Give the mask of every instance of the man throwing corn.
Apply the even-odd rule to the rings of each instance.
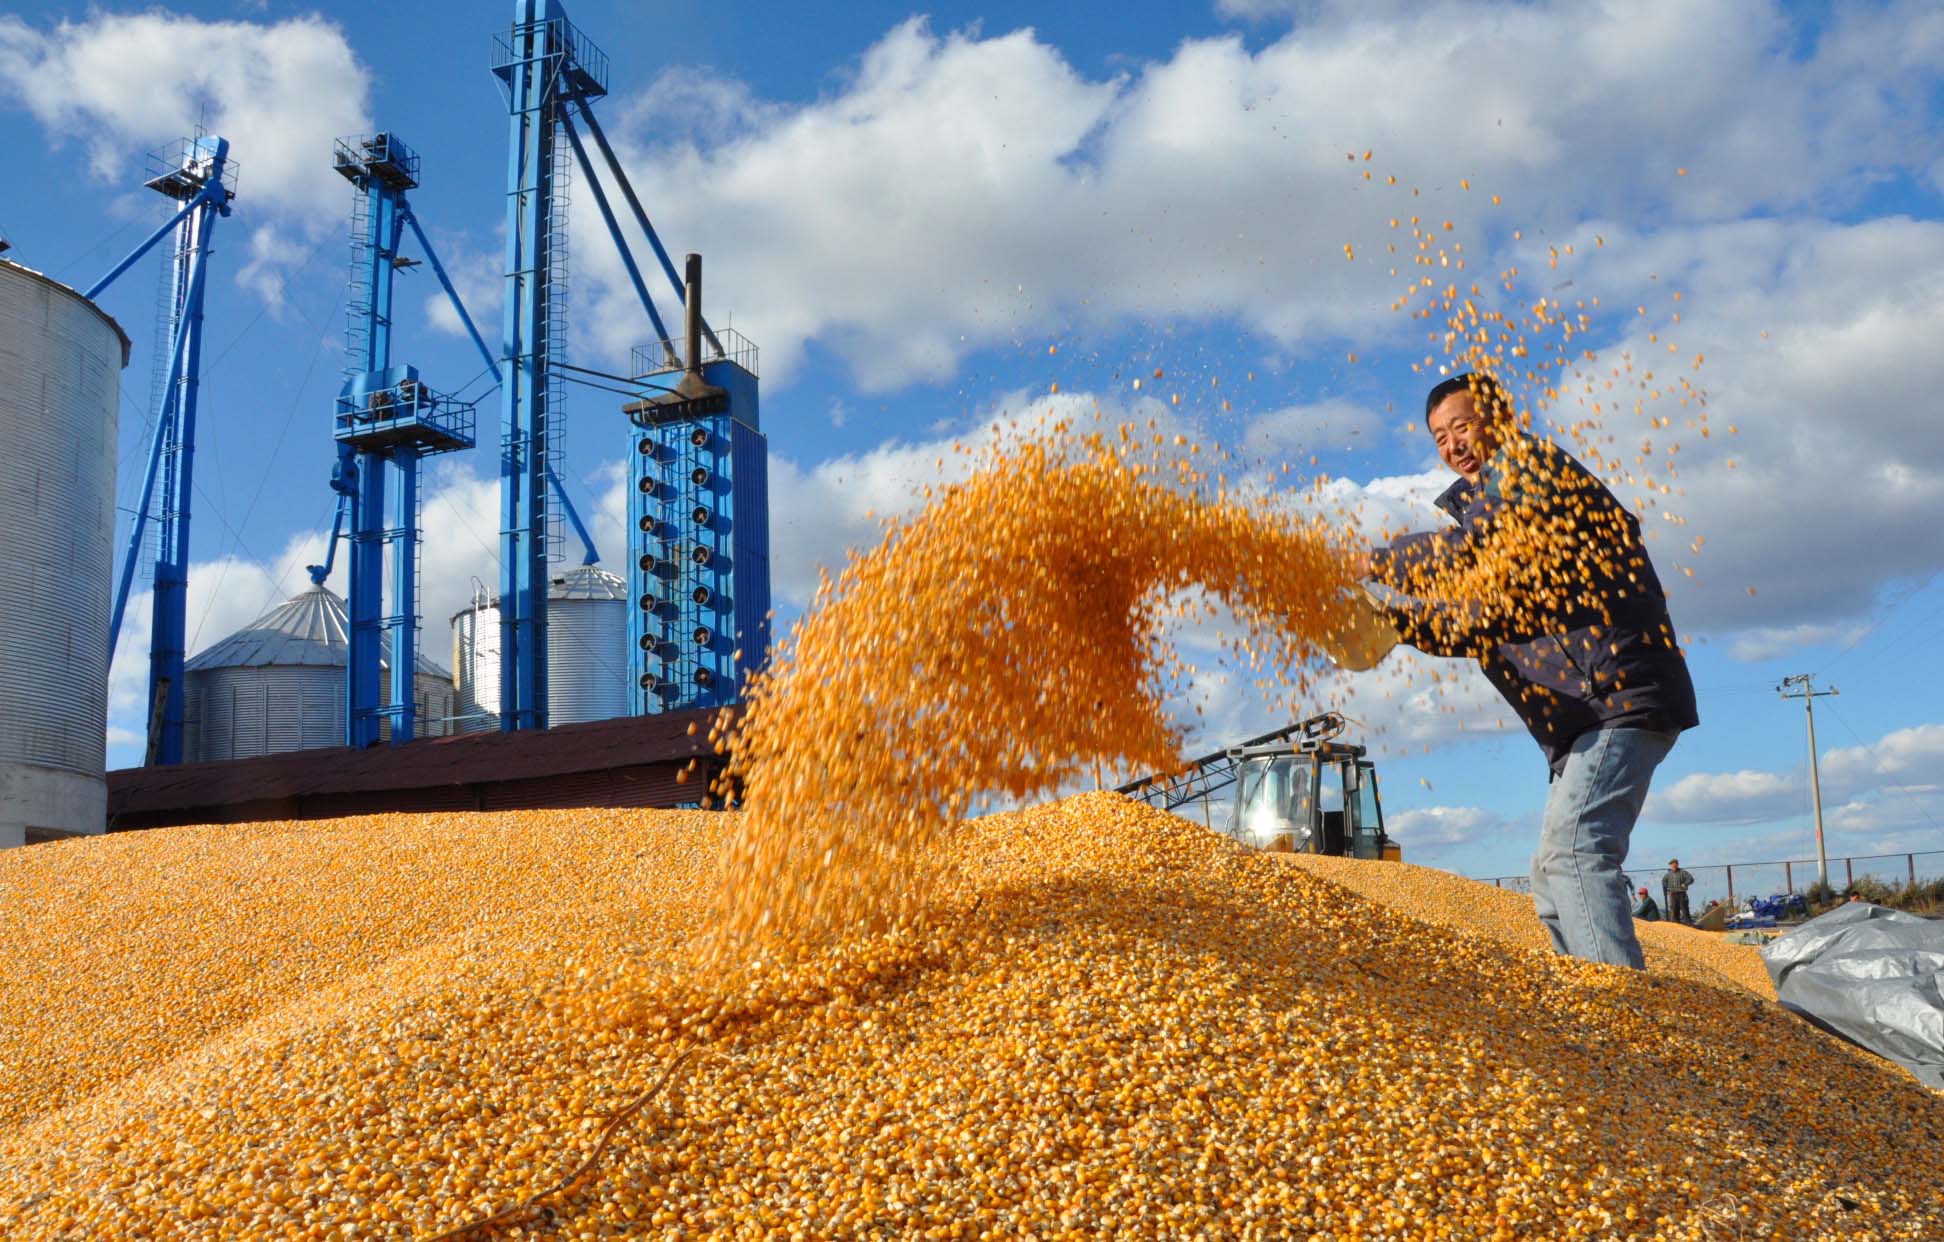
[[[1457,524],[1444,530],[1405,535],[1359,559],[1358,571],[1399,593],[1388,612],[1403,641],[1433,656],[1473,658],[1530,731],[1546,756],[1552,778],[1531,875],[1535,908],[1556,952],[1639,969],[1643,964],[1622,864],[1654,771],[1682,731],[1698,724],[1693,686],[1636,519],[1589,470],[1554,444],[1523,432],[1509,396],[1491,376],[1473,372],[1442,381],[1426,396],[1425,419],[1441,460],[1460,477],[1435,501]]]

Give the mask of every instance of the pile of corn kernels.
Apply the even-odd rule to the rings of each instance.
[[[1456,881],[1450,873],[1405,863],[1376,866],[1354,859],[1310,854],[1274,853],[1273,857],[1344,886],[1369,899],[1429,923],[1497,940],[1515,949],[1544,949],[1549,943],[1527,895],[1491,885]],[[1750,948],[1676,923],[1635,921],[1635,928],[1651,969],[1713,983],[1737,985],[1764,999],[1775,1000],[1775,990],[1759,955]]]
[[[733,756],[717,793],[734,792],[747,814],[728,851],[717,929],[733,963],[752,946],[792,953],[839,929],[888,926],[921,910],[939,866],[931,850],[982,794],[1038,797],[1091,770],[1158,770],[1179,763],[1182,729],[1166,715],[1167,687],[1187,668],[1168,642],[1167,621],[1193,610],[1183,592],[1197,587],[1233,610],[1241,658],[1298,695],[1342,611],[1334,603],[1353,583],[1339,534],[1319,520],[1226,496],[1195,464],[1200,447],[1132,423],[1107,431],[1055,423],[971,456],[976,468],[967,480],[935,491],[915,517],[891,523],[881,544],[854,559],[778,649],[729,738],[716,738]]]
[[[603,811],[381,816],[345,821],[161,830],[0,854],[0,923],[12,956],[0,987],[0,1236],[31,1238],[171,1237],[425,1238],[517,1208],[477,1237],[729,1237],[1922,1238],[1944,1237],[1944,1101],[1735,985],[1574,962],[1426,922],[1147,806],[1093,793],[967,824],[949,836],[949,877],[922,913],[884,931],[837,938],[817,954],[756,963],[727,992],[692,950],[715,905],[714,860],[734,815]],[[603,1129],[674,1067],[663,1088],[624,1121],[579,1180],[524,1207],[595,1153]],[[1418,870],[1450,909],[1492,890]]]

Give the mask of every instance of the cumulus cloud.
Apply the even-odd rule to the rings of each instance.
[[[1304,459],[1317,454],[1353,453],[1376,449],[1383,435],[1383,426],[1375,413],[1362,404],[1338,399],[1290,406],[1250,418],[1241,441],[1245,451],[1270,463],[1300,465]]]
[[[505,283],[501,249],[475,246],[462,237],[431,230],[439,256],[467,312],[489,346],[497,351]],[[461,339],[469,337],[461,318],[428,266],[424,270],[423,306],[427,324],[435,331]]]
[[[1187,728],[1187,748],[1219,746],[1287,724],[1296,716],[1327,710],[1343,711],[1379,754],[1418,754],[1463,740],[1523,733],[1515,717],[1471,661],[1431,659],[1402,647],[1373,672],[1351,675],[1323,667],[1313,671],[1309,692],[1298,703],[1287,689],[1259,686],[1255,674],[1234,664],[1228,642],[1240,629],[1226,611],[1219,609],[1171,625],[1168,634],[1197,669],[1169,706]],[[846,454],[808,465],[773,455],[770,466],[773,589],[780,604],[802,608],[815,595],[820,573],[839,574],[850,552],[877,544],[884,519],[916,510],[924,488],[963,479],[972,460],[965,452],[1041,419],[1154,420],[1169,433],[1202,431],[1161,401],[1143,400],[1127,406],[1081,391],[1034,399],[1014,392],[993,403],[987,417],[961,435],[916,441],[889,441],[861,454]],[[1373,537],[1447,520],[1429,503],[1450,477],[1430,473],[1358,484],[1337,481],[1313,494],[1291,493],[1282,503],[1322,510],[1334,519],[1356,522]],[[1259,475],[1246,475],[1240,487],[1269,487]]]
[[[1651,544],[1683,629],[1746,636],[1730,653],[1760,659],[1853,620],[1890,581],[1937,568],[1944,465],[1920,414],[1939,385],[1944,227],[1925,220],[1845,218],[1871,183],[1930,175],[1937,143],[1924,101],[1943,75],[1944,19],[1921,3],[1844,10],[1812,29],[1785,6],[1738,0],[1592,11],[1566,4],[1385,6],[1235,0],[1230,15],[1292,17],[1292,31],[1258,48],[1235,36],[1185,41],[1167,58],[1094,79],[1030,30],[991,35],[906,21],[869,48],[836,90],[806,105],[770,104],[733,82],[701,90],[675,70],[624,104],[618,142],[638,181],[673,188],[656,210],[664,235],[712,255],[712,302],[763,344],[770,379],[786,383],[807,348],[832,349],[867,391],[951,376],[969,353],[1062,331],[1106,333],[1137,324],[1234,324],[1289,358],[1348,343],[1375,353],[1417,348],[1415,323],[1391,312],[1385,217],[1435,209],[1481,271],[1514,265],[1528,273],[1513,301],[1572,282],[1595,297],[1592,383],[1619,366],[1627,392],[1669,391],[1675,366],[1706,389],[1714,435],[1704,441],[1676,400],[1603,402],[1616,449],[1644,439],[1645,418],[1667,413],[1681,448],[1670,495],[1646,494]],[[1246,417],[1238,449],[1287,458],[1369,442],[1379,426],[1357,402],[1339,397]],[[581,268],[616,352],[642,333],[612,256],[595,252]],[[1636,304],[1651,309],[1661,340],[1616,317]],[[1570,241],[1579,256],[1552,272],[1550,248]],[[1418,497],[1389,497],[1379,478],[1359,504]]]
[[[231,555],[190,564],[184,614],[189,657],[225,638],[308,585],[304,566],[321,562],[324,551],[324,531],[298,533],[268,562]],[[153,616],[153,593],[145,589],[131,591],[110,673],[109,686],[109,740],[111,745],[146,738],[150,640]],[[344,562],[340,559],[328,584],[340,593],[344,591]]]
[[[1826,786],[1836,789],[1852,789],[1869,782],[1888,781],[1919,775],[1937,775],[1944,770],[1944,724],[1926,724],[1891,732],[1872,744],[1828,750],[1822,757],[1820,771]]]
[[[256,294],[279,316],[284,308],[286,288],[291,273],[311,252],[311,248],[273,226],[265,226],[252,231],[249,237],[248,258],[235,276],[238,283]]]
[[[1811,36],[1779,5],[1721,0],[1594,10],[1561,3],[1520,7],[1449,3],[1387,15],[1345,6],[1256,50],[1234,35],[1183,42],[1170,57],[1110,78],[1090,78],[1029,29],[992,35],[903,22],[865,52],[840,89],[805,105],[777,106],[720,83],[700,98],[686,73],[674,69],[627,105],[619,139],[637,182],[677,188],[656,211],[664,235],[715,256],[712,302],[735,307],[782,379],[814,339],[839,352],[867,389],[947,376],[968,352],[1063,324],[1235,321],[1291,350],[1336,337],[1404,334],[1386,308],[1395,284],[1379,261],[1342,262],[1346,240],[1378,252],[1407,191],[1360,179],[1344,152],[1380,151],[1379,169],[1430,191],[1464,237],[1487,232],[1487,196],[1458,193],[1460,178],[1502,194],[1534,237],[1609,212],[1688,223],[1851,202],[1871,174],[1921,174],[1932,158],[1916,102],[1936,83],[1944,30],[1920,4],[1883,14],[1842,11]],[[1900,20],[1899,55],[1866,74],[1874,90],[1855,90],[1863,35]],[[611,261],[583,268],[619,303],[631,296]],[[701,117],[700,131],[670,122]]]
[[[1037,425],[1060,420],[1091,424],[1096,418],[1109,429],[1126,420],[1145,422],[1151,418],[1170,432],[1194,430],[1192,423],[1158,400],[1144,399],[1125,404],[1084,392],[1041,396],[1012,391],[988,403],[972,423],[956,433],[949,428],[928,439],[889,439],[870,449],[807,464],[772,455],[769,468],[773,592],[780,601],[801,607],[815,595],[820,572],[840,573],[851,550],[873,547],[881,537],[883,519],[910,513],[922,505],[924,489],[963,480],[981,451],[1003,436],[1015,436]]]
[[[1921,413],[1944,380],[1944,358],[1928,346],[1944,325],[1944,224],[1893,217],[1846,224],[1807,220],[1750,220],[1644,237],[1606,233],[1608,245],[1583,263],[1589,284],[1609,291],[1608,305],[1648,308],[1643,325],[1600,351],[1600,361],[1583,366],[1550,414],[1566,422],[1599,414],[1623,474],[1619,494],[1643,505],[1655,561],[1673,598],[1676,622],[1689,630],[1750,631],[1730,654],[1766,659],[1795,642],[1826,641],[1847,628],[1894,584],[1944,567],[1934,532],[1944,520],[1944,448]],[[1676,385],[1678,375],[1705,389],[1706,410]],[[1672,489],[1663,495],[1644,483],[1648,477]],[[1647,426],[1658,415],[1670,419],[1664,431]]]
[[[1759,626],[1740,631],[1732,637],[1727,650],[1733,659],[1750,662],[1765,661],[1804,646],[1832,643],[1852,643],[1864,636],[1868,630],[1864,626],[1804,623],[1784,626]]]
[[[1909,841],[1937,843],[1937,830],[1944,821],[1944,788],[1934,779],[1944,764],[1944,724],[1926,724],[1890,732],[1873,743],[1827,750],[1819,758],[1826,828],[1844,836],[1843,853],[1858,853],[1911,847]],[[1731,773],[1694,773],[1650,795],[1644,814],[1647,819],[1670,823],[1751,824],[1806,820],[1811,812],[1806,764],[1779,771],[1743,770]]]
[[[1667,788],[1653,790],[1643,813],[1652,820],[1689,823],[1751,823],[1774,818],[1797,810],[1803,805],[1807,784],[1802,774],[1743,770],[1731,773],[1691,773]]]
[[[90,172],[105,182],[125,185],[137,179],[143,153],[168,147],[206,119],[210,132],[227,138],[238,173],[238,202],[248,204],[253,218],[275,220],[252,234],[250,259],[237,278],[277,306],[291,262],[310,249],[290,240],[291,229],[312,240],[342,226],[348,211],[347,188],[327,160],[333,138],[367,130],[370,78],[337,24],[315,14],[269,23],[203,20],[157,10],[143,13],[101,13],[40,27],[16,17],[0,17],[0,91],[15,97],[57,141],[80,140],[86,147]]]
[[[1498,813],[1476,806],[1430,806],[1403,811],[1387,817],[1386,830],[1414,861],[1437,857],[1509,832],[1517,826]]]

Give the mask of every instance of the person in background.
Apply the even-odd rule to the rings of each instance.
[[[1692,925],[1693,921],[1689,903],[1689,890],[1695,881],[1692,874],[1680,866],[1678,859],[1670,859],[1667,872],[1663,874],[1661,881],[1669,918],[1684,925]]]
[[[1403,536],[1353,559],[1351,570],[1397,592],[1385,610],[1402,641],[1432,656],[1474,658],[1541,747],[1552,777],[1531,874],[1535,909],[1556,953],[1638,969],[1644,965],[1621,875],[1631,834],[1655,769],[1683,731],[1699,724],[1693,685],[1636,517],[1592,472],[1548,439],[1527,434],[1509,394],[1489,374],[1469,373],[1441,381],[1426,396],[1425,423],[1440,458],[1459,477],[1435,502],[1456,525]],[[1453,588],[1482,566],[1493,580],[1483,588]]]
[[[1632,911],[1634,918],[1645,921],[1659,921],[1661,917],[1659,906],[1655,903],[1646,887],[1640,887],[1637,891],[1637,898]]]

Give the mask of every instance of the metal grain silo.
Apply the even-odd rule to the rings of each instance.
[[[550,579],[547,626],[548,718],[549,726],[615,718],[627,714],[627,587],[623,578],[593,566],[582,566]],[[465,732],[499,727],[500,649],[500,615],[497,605],[476,582],[473,603],[453,616],[455,714]]]
[[[348,615],[343,598],[322,587],[311,587],[191,659],[186,665],[185,760],[205,762],[344,745]],[[421,656],[415,678],[418,737],[449,734],[453,691],[447,673]],[[382,657],[389,662],[388,644]]]
[[[104,830],[109,617],[120,373],[129,358],[129,342],[115,321],[73,290],[26,268],[0,259],[0,533],[0,739],[0,846]]]
[[[458,732],[473,732],[497,729],[499,724],[500,690],[500,616],[496,602],[475,578],[472,604],[453,615],[453,702]]]
[[[550,580],[547,615],[548,722],[550,726],[616,718],[627,714],[627,587],[623,578],[594,566],[581,566]]]

